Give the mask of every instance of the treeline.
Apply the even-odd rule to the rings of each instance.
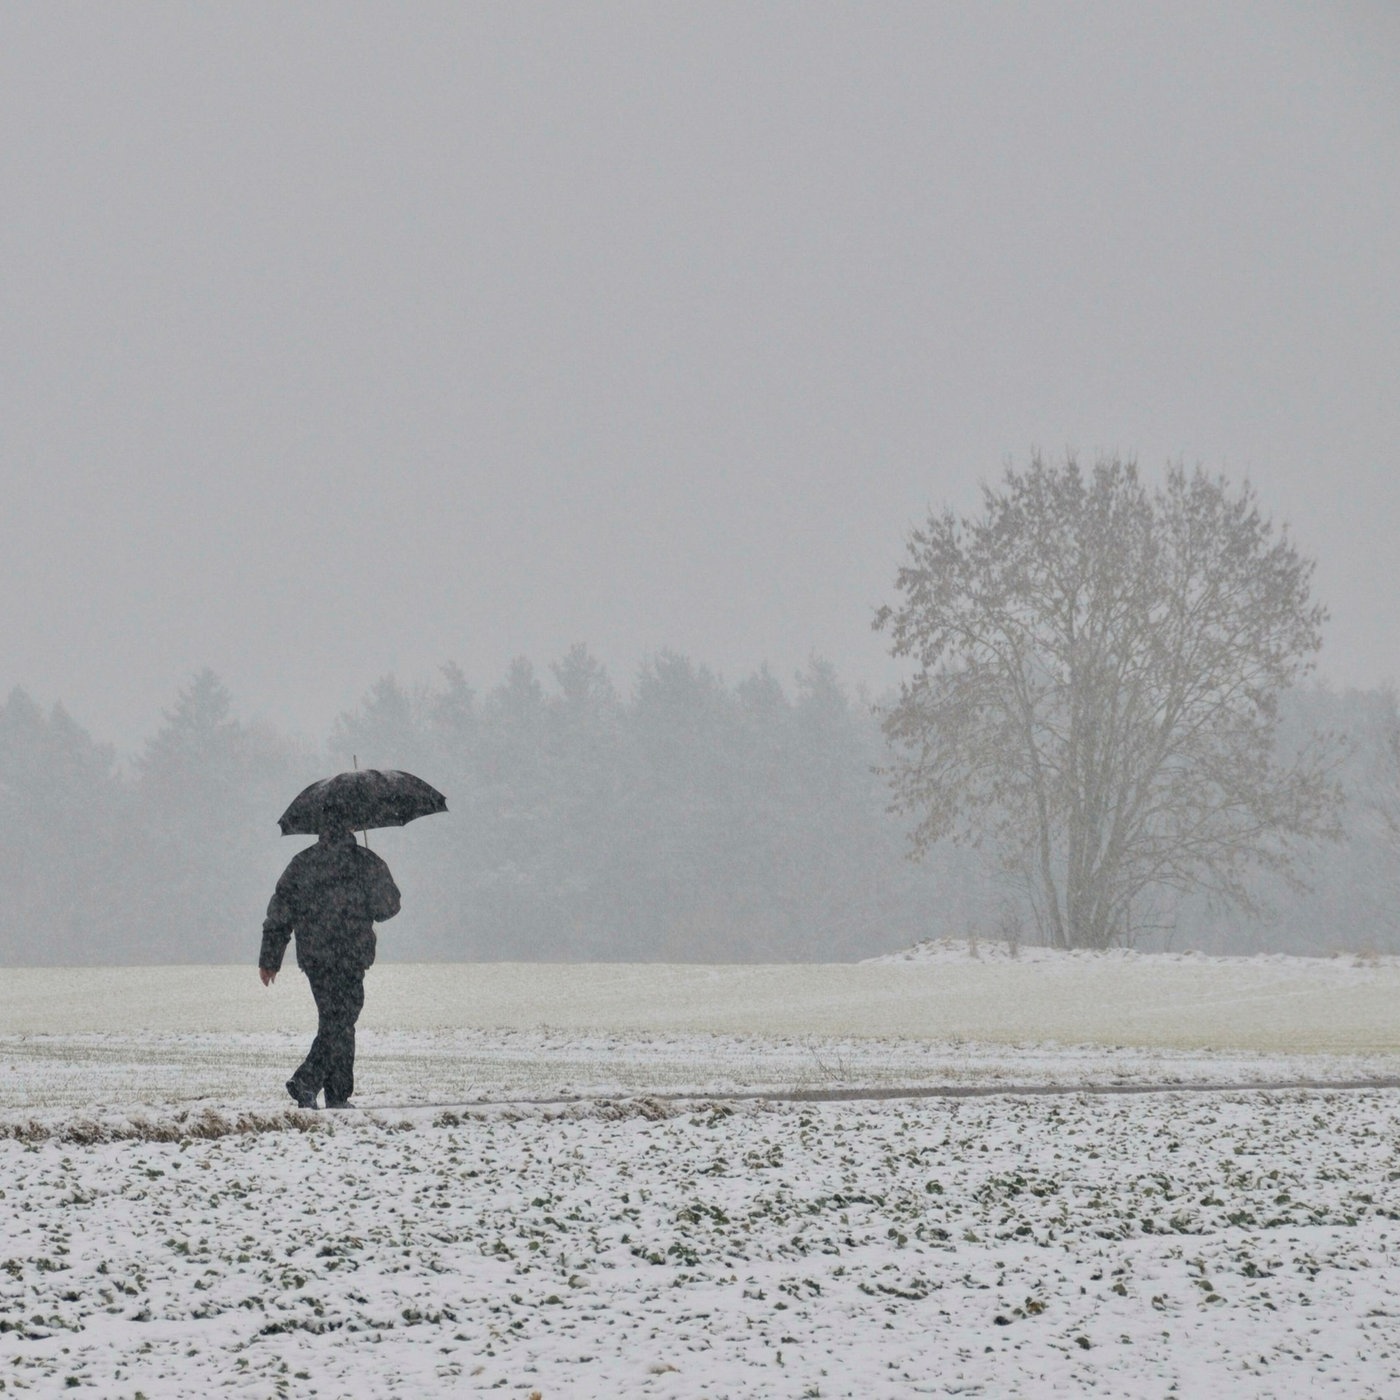
[[[1337,761],[1333,776],[1343,796],[1337,840],[1303,849],[1295,882],[1275,875],[1254,879],[1257,908],[1250,914],[1220,909],[1198,895],[1182,902],[1167,933],[1176,947],[1225,952],[1371,953],[1400,954],[1400,714],[1393,689],[1339,692],[1308,686],[1289,693],[1281,710],[1281,746],[1300,748],[1317,735],[1334,742]]]
[[[479,697],[456,668],[446,667],[438,687],[408,694],[392,680],[381,680],[356,710],[342,717],[330,741],[331,766],[406,766],[449,793],[450,814],[379,838],[406,892],[423,903],[420,955],[434,957],[737,961],[858,957],[871,948],[897,947],[934,893],[931,875],[904,860],[901,827],[886,815],[878,733],[865,702],[849,697],[828,665],[813,661],[788,693],[766,669],[730,688],[707,668],[666,653],[645,664],[625,700],[587,649],[577,646],[542,679],[526,661],[517,661],[499,686]]]
[[[239,720],[229,690],[207,670],[179,693],[155,735],[129,763],[94,738],[59,705],[45,711],[17,689],[0,708],[0,962],[9,965],[252,961],[270,888],[302,838],[280,838],[275,819],[305,783],[347,766],[409,768],[447,793],[450,812],[400,830],[370,833],[404,890],[404,912],[381,933],[381,957],[398,960],[849,960],[896,949],[923,938],[1015,934],[1015,894],[998,883],[990,856],[942,847],[919,865],[907,860],[905,825],[888,813],[884,743],[869,700],[844,688],[830,666],[815,660],[786,686],[765,669],[733,685],[683,657],[664,653],[646,663],[625,696],[583,646],[539,674],[523,660],[483,694],[453,665],[432,685],[407,688],[386,677],[341,718],[321,748]],[[1229,951],[1400,950],[1400,723],[1389,691],[1337,694],[1314,689],[1292,698],[1293,729],[1332,728],[1347,736],[1345,838],[1311,859],[1311,893],[1277,883],[1261,889],[1258,916],[1226,915],[1199,901],[1183,904],[1154,946]]]
[[[845,959],[901,946],[932,931],[927,912],[942,898],[937,870],[904,859],[902,828],[885,811],[880,735],[868,702],[845,691],[830,667],[816,660],[787,688],[765,669],[733,686],[683,657],[664,653],[646,664],[625,698],[586,649],[578,646],[541,676],[518,660],[498,686],[479,694],[453,665],[432,685],[408,689],[389,677],[378,682],[316,751],[240,720],[220,678],[205,671],[179,694],[156,734],[128,765],[57,706],[45,713],[21,690],[0,707],[0,850],[6,894],[0,914],[0,957],[6,964],[232,962],[255,958],[260,923],[276,876],[304,839],[280,838],[275,819],[306,782],[348,766],[408,768],[448,794],[449,814],[369,836],[404,890],[404,911],[381,935],[381,956],[396,959],[734,960]]]

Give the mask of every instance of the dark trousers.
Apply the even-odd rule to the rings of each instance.
[[[364,1003],[364,968],[313,964],[304,967],[318,1011],[318,1030],[307,1057],[291,1078],[310,1097],[323,1090],[327,1105],[342,1103],[350,1098],[354,1088],[355,1025]]]

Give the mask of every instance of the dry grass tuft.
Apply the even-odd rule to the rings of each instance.
[[[601,1100],[587,1108],[586,1115],[607,1121],[622,1120],[639,1117],[648,1121],[660,1121],[674,1116],[678,1110],[676,1106],[668,1104],[654,1097],[644,1096],[635,1099],[619,1100]]]
[[[36,1118],[0,1121],[0,1138],[30,1143],[53,1141],[82,1146],[116,1142],[184,1142],[277,1131],[326,1132],[330,1126],[311,1111],[292,1109],[268,1112],[246,1111],[228,1115],[209,1106],[196,1111],[183,1111],[167,1118],[153,1119],[140,1115],[122,1119],[103,1120],[89,1116],[63,1122],[45,1122]]]

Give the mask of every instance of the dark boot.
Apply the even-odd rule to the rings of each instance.
[[[317,1092],[304,1090],[295,1079],[289,1079],[285,1086],[289,1094],[299,1107],[305,1109],[317,1109]]]

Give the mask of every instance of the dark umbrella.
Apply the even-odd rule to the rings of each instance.
[[[278,822],[283,834],[318,834],[329,827],[346,826],[361,829],[403,825],[419,817],[447,811],[445,796],[418,777],[398,770],[356,769],[311,784],[296,797]]]

